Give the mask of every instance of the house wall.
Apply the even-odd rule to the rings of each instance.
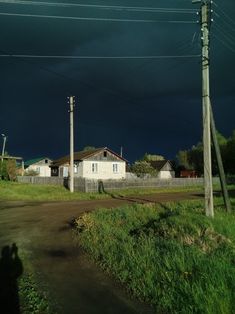
[[[74,168],[74,177],[83,177],[83,162],[76,163],[75,161]]]
[[[26,173],[32,170],[37,172],[39,177],[50,177],[51,175],[51,168],[49,167],[52,161],[50,159],[46,158],[45,158],[29,166],[25,169],[25,173]]]
[[[32,165],[31,165],[26,169],[26,173],[27,172],[31,170],[38,172],[38,176],[43,177],[50,177],[51,175],[51,170],[48,165],[36,164]]]
[[[125,178],[126,166],[126,165],[125,161],[97,161],[99,160],[94,161],[88,160],[84,160],[83,163],[83,171],[82,173],[83,177],[91,179],[101,179],[105,180],[110,179],[121,179]],[[114,172],[113,165],[117,165],[117,172]],[[98,166],[92,166],[92,164],[96,164]]]
[[[68,177],[69,171],[69,167],[68,165],[64,165],[59,167],[58,176],[63,178],[64,177]]]
[[[161,170],[160,172],[159,170],[158,177],[160,179],[170,179],[175,177],[175,172],[173,171],[165,170]]]

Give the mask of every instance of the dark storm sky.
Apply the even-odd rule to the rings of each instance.
[[[189,148],[201,140],[201,67],[200,58],[176,59],[130,59],[126,60],[92,59],[35,59],[0,57],[0,133],[5,133],[8,137],[6,149],[10,154],[22,156],[26,159],[42,156],[59,157],[69,153],[69,120],[67,96],[76,95],[75,120],[75,147],[77,151],[88,145],[99,147],[106,146],[118,152],[122,145],[124,149],[124,155],[130,162],[140,157],[146,152],[160,154],[173,159],[179,149]],[[193,55],[200,54],[200,24],[142,23],[95,21],[87,21],[11,16],[0,15],[0,49],[2,54],[61,55],[102,56]],[[211,29],[211,93],[217,127],[225,136],[229,136],[235,126],[235,0],[217,1],[218,5],[213,5],[214,19]],[[93,8],[46,6],[35,6],[0,3],[0,12],[105,18],[197,21],[199,17],[195,14],[159,13],[102,10]],[[192,5],[190,0],[141,0],[99,0],[69,1],[75,3],[193,9],[199,8],[199,5]],[[48,0],[48,2],[67,2],[60,0]]]

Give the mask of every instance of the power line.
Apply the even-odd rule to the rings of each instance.
[[[235,49],[234,48],[230,46],[231,45],[221,39],[220,37],[215,34],[211,35],[216,38],[221,44],[233,52],[235,52]]]
[[[149,23],[162,23],[181,24],[179,23],[188,24],[194,24],[198,23],[196,21],[182,20],[158,20],[138,19],[128,19],[110,18],[106,18],[86,17],[82,17],[66,16],[48,15],[28,14],[14,13],[4,12],[0,12],[0,15],[5,16],[29,17],[35,18],[39,18],[60,19],[72,20],[89,21],[97,21],[116,22],[120,22]]]
[[[221,34],[222,37],[228,42],[232,45],[235,45],[235,41],[233,37],[221,28],[216,24],[213,25],[216,31]]]
[[[136,56],[92,56],[84,55],[80,56],[66,55],[43,55],[23,54],[0,54],[0,57],[9,57],[18,58],[45,59],[121,59],[168,59],[172,59],[193,58],[197,58],[202,56],[200,55],[156,55]]]
[[[215,2],[213,0],[213,4],[217,7],[218,10],[220,10],[220,12],[231,22],[229,23],[235,25],[235,23],[233,19],[219,6],[221,5],[219,5]]]
[[[218,20],[216,19],[215,21],[218,21],[224,24],[224,27],[227,27],[228,30],[234,32],[235,30],[235,26],[231,25],[231,24],[227,19],[223,17],[221,19],[221,16],[215,11],[213,12],[216,17],[218,18]]]
[[[193,9],[184,9],[174,8],[152,7],[136,6],[104,5],[87,4],[69,3],[65,3],[59,2],[61,3],[51,2],[32,1],[14,0],[0,0],[0,3],[7,4],[27,5],[44,6],[65,7],[72,7],[89,8],[111,10],[118,10],[118,11],[122,10],[142,12],[151,12],[170,13],[193,14],[197,12],[197,10]]]

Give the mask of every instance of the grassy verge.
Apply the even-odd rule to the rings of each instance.
[[[234,312],[235,303],[235,214],[225,214],[220,207],[222,200],[216,199],[216,215],[214,219],[207,218],[204,214],[202,202],[195,201],[183,202],[177,204],[153,205],[135,205],[111,210],[103,209],[84,215],[76,220],[76,227],[78,232],[79,242],[93,257],[101,266],[112,274],[139,298],[152,304],[155,308],[157,313],[218,313],[229,314]],[[235,203],[233,198],[233,207]]]
[[[0,181],[0,200],[7,201],[13,200],[24,201],[62,201],[85,200],[93,200],[110,198],[114,196],[142,195],[167,192],[182,192],[199,191],[202,189],[199,187],[191,187],[157,188],[153,189],[149,188],[143,189],[131,189],[110,191],[109,193],[105,193],[101,194],[97,193],[89,193],[77,192],[71,193],[65,188],[60,186],[44,185],[37,185],[20,183],[16,182]]]
[[[8,200],[31,201],[64,201],[81,200],[102,199],[111,197],[109,195],[94,193],[85,193],[79,192],[71,193],[65,188],[60,186],[44,185],[36,185],[13,182],[0,181],[0,200]]]
[[[20,201],[63,201],[84,200],[88,200],[107,199],[113,196],[134,196],[150,194],[161,193],[185,192],[198,191],[202,191],[202,187],[198,186],[179,187],[157,188],[134,189],[116,190],[101,194],[97,193],[88,193],[78,192],[70,193],[66,188],[59,186],[45,185],[41,185],[27,184],[15,182],[0,181],[0,200],[5,201],[9,201],[13,200]],[[214,187],[219,190],[219,187]]]

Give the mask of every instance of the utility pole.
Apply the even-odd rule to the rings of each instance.
[[[212,138],[215,151],[218,168],[219,172],[221,187],[223,195],[223,197],[226,209],[227,212],[231,212],[231,205],[227,188],[226,183],[226,179],[223,164],[221,156],[221,153],[217,137],[216,133],[216,129],[214,117],[212,107],[210,104],[211,126]]]
[[[69,184],[70,192],[73,193],[74,191],[74,118],[73,116],[75,103],[74,100],[75,97],[74,96],[70,96],[69,99],[70,111],[69,109],[70,117],[70,172],[69,170],[70,176]]]
[[[1,167],[3,163],[3,159],[5,154],[5,150],[7,137],[5,134],[2,134],[3,139],[2,152],[1,165]]]
[[[203,149],[204,171],[204,181],[205,203],[206,216],[214,217],[213,191],[212,174],[211,146],[211,133],[210,124],[211,117],[210,102],[210,92],[209,69],[209,32],[211,8],[211,0],[193,0],[192,3],[201,3],[201,13],[200,11],[201,19],[202,43],[202,89],[203,123]]]
[[[5,148],[7,136],[5,134],[1,134],[3,138],[2,154],[1,158],[1,162],[3,162],[3,158],[5,153]]]

